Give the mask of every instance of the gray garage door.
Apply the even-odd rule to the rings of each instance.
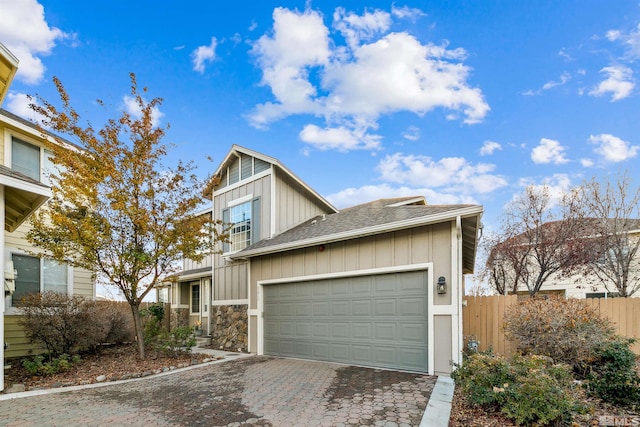
[[[427,271],[408,272],[270,285],[264,286],[264,353],[270,355],[292,357],[425,372],[428,370],[427,359]]]

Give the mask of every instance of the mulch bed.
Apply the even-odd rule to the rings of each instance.
[[[90,384],[103,381],[112,381],[153,375],[164,371],[201,363],[216,359],[207,355],[195,353],[184,353],[175,358],[161,352],[148,350],[144,361],[139,359],[136,345],[129,345],[104,346],[96,352],[81,355],[81,361],[66,372],[47,376],[30,375],[22,366],[21,359],[13,359],[9,361],[11,367],[5,370],[5,392],[10,391],[15,384],[13,391],[20,390],[24,387],[24,391],[51,388]]]

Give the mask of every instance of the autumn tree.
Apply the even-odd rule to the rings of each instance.
[[[583,184],[585,209],[589,218],[589,244],[584,246],[584,250],[579,253],[585,279],[595,285],[602,284],[608,292],[614,292],[623,297],[629,297],[640,291],[640,263],[638,259],[640,246],[640,187],[633,187],[627,173],[623,173],[612,179],[607,179],[600,183],[595,177]]]
[[[89,124],[82,126],[78,112],[72,107],[69,96],[59,79],[53,78],[61,100],[60,108],[39,97],[38,102],[30,107],[44,118],[43,126],[67,136],[80,147],[50,143],[55,170],[51,175],[53,198],[32,220],[33,227],[27,236],[30,241],[45,250],[48,256],[94,272],[100,282],[117,287],[129,304],[134,321],[139,356],[144,359],[145,353],[140,308],[142,301],[161,280],[176,270],[180,260],[186,257],[198,261],[212,251],[216,242],[222,238],[208,215],[193,215],[203,202],[203,182],[196,177],[193,165],[180,162],[172,168],[161,163],[167,154],[167,146],[161,143],[167,129],[153,125],[154,113],[163,100],[155,98],[148,102],[142,97],[146,90],[139,91],[135,76],[131,74],[131,94],[141,114],[133,115],[124,111],[97,131]]]
[[[576,268],[576,258],[574,254],[583,243],[582,235],[585,229],[584,213],[581,203],[581,193],[576,190],[565,193],[555,205],[548,186],[536,187],[530,186],[512,201],[503,214],[501,229],[489,253],[485,270],[490,282],[499,290],[513,292],[520,287],[525,287],[531,297],[539,292],[543,284],[554,275],[566,274]]]

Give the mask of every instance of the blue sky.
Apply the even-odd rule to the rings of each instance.
[[[475,203],[485,205],[484,225],[493,229],[505,204],[528,185],[549,185],[555,194],[586,179],[628,169],[636,186],[640,180],[640,100],[637,81],[640,70],[640,7],[637,1],[428,1],[390,2],[370,1],[262,2],[62,1],[0,0],[0,39],[20,60],[20,69],[2,107],[27,118],[34,116],[27,108],[26,94],[38,94],[51,101],[57,98],[50,78],[57,75],[66,87],[77,110],[96,126],[128,105],[129,72],[135,72],[140,85],[149,87],[149,97],[163,97],[157,121],[170,126],[166,141],[175,144],[170,158],[195,162],[202,175],[214,169],[233,143],[279,158],[287,167],[339,208],[383,197],[425,194],[429,203]],[[93,101],[98,98],[107,103],[107,112]]]

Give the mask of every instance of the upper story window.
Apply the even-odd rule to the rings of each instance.
[[[13,137],[12,139],[11,160],[11,168],[16,171],[21,173],[31,178],[42,182],[46,184],[51,185],[46,172],[53,169],[53,165],[51,161],[54,153],[41,147],[29,143]]]
[[[28,294],[49,291],[67,294],[69,293],[68,268],[66,264],[49,259],[36,257],[20,254],[12,254],[13,267],[16,273],[15,279],[15,291],[11,297],[13,307],[19,306],[20,300]]]
[[[223,252],[235,252],[243,249],[260,239],[258,227],[259,221],[259,214],[260,198],[255,198],[239,204],[234,205],[228,208],[223,210],[223,222],[228,225],[229,243],[224,244]]]
[[[247,202],[240,205],[230,208],[230,219],[233,224],[229,232],[229,239],[231,243],[230,251],[237,251],[243,249],[249,245],[251,241],[251,202]]]

